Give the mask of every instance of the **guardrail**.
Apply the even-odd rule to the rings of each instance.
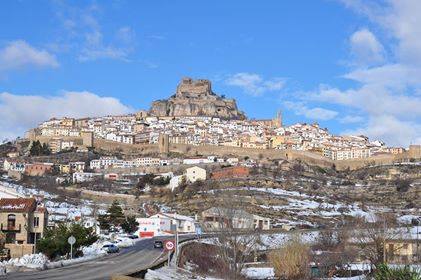
[[[141,269],[138,268],[132,271],[130,271],[124,274],[124,276],[132,277],[137,278],[144,278],[146,273],[149,269],[154,270],[163,267],[168,261],[168,253],[164,251],[151,263],[151,264],[146,267],[140,268]],[[179,242],[179,244],[189,241],[197,239],[196,235],[191,237],[180,237],[182,238]],[[174,252],[173,251],[170,255],[170,260],[174,254]]]

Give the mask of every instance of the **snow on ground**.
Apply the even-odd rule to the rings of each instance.
[[[204,280],[221,280],[223,279],[206,276],[203,276],[195,275],[191,272],[173,267],[164,266],[164,267],[154,270],[149,269],[146,274],[144,278],[146,280],[187,280],[191,279]]]
[[[18,270],[20,268],[25,268],[39,270],[48,269],[66,266],[73,264],[84,262],[105,256],[107,253],[101,248],[106,244],[112,243],[116,245],[120,248],[124,248],[132,246],[141,239],[133,240],[124,236],[117,236],[113,242],[110,241],[110,237],[104,237],[99,240],[91,245],[86,247],[82,247],[83,256],[78,258],[62,260],[51,262],[48,259],[44,254],[40,253],[36,254],[26,255],[20,258],[11,259],[7,261],[0,262],[0,274],[5,271],[9,272]]]
[[[271,194],[278,196],[287,200],[288,204],[284,205],[266,206],[260,206],[263,208],[269,208],[275,210],[288,210],[299,211],[299,215],[307,216],[310,215],[319,215],[327,217],[346,215],[353,216],[360,216],[365,217],[367,221],[373,220],[375,211],[369,208],[367,212],[363,210],[356,203],[347,205],[339,202],[335,203],[335,204],[327,202],[328,198],[317,196],[311,196],[294,191],[289,191],[281,189],[267,188],[248,188],[248,190],[262,192]]]
[[[265,250],[274,249],[278,248],[295,237],[299,238],[302,242],[306,243],[311,244],[316,242],[319,236],[319,231],[307,231],[305,232],[293,232],[285,233],[263,234],[261,235],[259,244],[255,245],[257,250]],[[197,242],[214,245],[218,245],[218,241],[216,237],[210,238],[204,238]]]
[[[336,201],[333,201],[326,197],[316,195],[312,196],[304,193],[277,188],[269,188],[247,187],[245,188],[232,188],[224,189],[224,191],[236,191],[240,190],[253,192],[259,194],[267,194],[273,196],[286,202],[285,204],[277,205],[258,205],[264,209],[268,209],[276,211],[281,211],[289,213],[293,216],[299,215],[308,217],[317,216],[328,218],[345,216],[360,217],[364,217],[368,223],[375,221],[375,213],[386,211],[386,208],[381,208],[367,207],[363,210],[358,203],[348,204]],[[301,219],[301,224],[308,222]],[[209,193],[215,192],[217,190],[210,190]],[[287,221],[287,223],[292,225],[292,221]]]
[[[284,244],[296,236],[297,237],[302,241],[302,242],[311,244],[312,243],[316,242],[319,235],[319,231],[306,231],[308,232],[286,233],[264,234],[261,237],[261,241],[262,245],[258,248],[262,250],[275,249],[280,247]]]
[[[275,277],[275,273],[273,268],[271,267],[250,267],[242,269],[242,273],[243,275],[250,279],[254,279],[258,280],[263,279],[272,279]]]
[[[328,279],[329,280],[365,280],[366,278],[366,276],[362,275],[361,276],[347,277],[336,277]]]
[[[17,184],[7,181],[0,181],[0,185],[5,188],[9,188],[13,190],[19,194],[25,196],[37,195],[41,195],[48,199],[56,198],[57,196],[51,194],[42,190],[41,190],[34,188],[28,188],[21,185]]]
[[[2,267],[12,266],[19,267],[25,267],[33,269],[43,269],[48,261],[48,259],[44,254],[40,253],[37,254],[25,255],[20,258],[14,258],[7,261],[4,261],[0,263],[1,268]]]
[[[80,206],[76,206],[70,203],[66,202],[60,202],[56,201],[57,196],[41,190],[34,188],[28,188],[21,185],[10,182],[0,181],[0,199],[3,190],[4,195],[15,194],[20,195],[18,196],[28,197],[32,195],[43,195],[46,199],[45,205],[49,213],[49,219],[52,221],[63,221],[67,219],[73,220],[77,217],[86,216],[92,215],[92,211],[93,211],[91,206],[92,202],[88,200],[81,200]],[[102,209],[98,209],[98,214],[104,214],[106,210]],[[104,209],[105,205],[96,205]]]
[[[400,223],[407,224],[411,224],[413,220],[414,221],[418,221],[421,222],[421,216],[417,215],[410,214],[404,215],[403,215],[397,218]]]

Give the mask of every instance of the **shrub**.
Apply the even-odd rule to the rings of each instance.
[[[408,266],[394,268],[390,268],[390,267],[384,264],[381,264],[376,271],[374,277],[375,280],[421,280],[421,276],[420,271],[415,271],[417,270],[412,269]]]
[[[272,251],[269,255],[269,260],[274,268],[276,276],[280,277],[281,279],[294,280],[302,280],[309,279],[310,277],[309,263],[310,259],[310,248],[306,245],[301,242],[298,238],[294,238],[279,249]]]
[[[396,186],[396,190],[399,192],[407,192],[409,189],[411,185],[411,181],[407,179],[398,179],[394,182]]]

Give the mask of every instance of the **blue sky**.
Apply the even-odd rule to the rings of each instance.
[[[421,142],[421,82],[415,78],[421,73],[421,35],[419,30],[421,14],[420,2],[415,0],[365,1],[352,0],[288,1],[117,1],[1,1],[0,6],[0,138],[14,137],[46,118],[65,115],[78,116],[126,113],[148,107],[153,100],[170,96],[181,78],[185,76],[212,79],[214,91],[236,99],[240,108],[251,118],[270,118],[281,108],[286,124],[298,122],[317,122],[338,134],[364,134],[392,145],[405,145]]]

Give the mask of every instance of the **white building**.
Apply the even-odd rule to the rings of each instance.
[[[73,178],[73,183],[78,183],[83,182],[90,181],[94,180],[94,178],[102,177],[104,175],[101,173],[97,173],[79,172],[74,172],[73,175],[72,180]]]
[[[119,160],[115,157],[102,157],[99,159],[95,160],[91,160],[90,164],[90,168],[93,169],[99,169],[111,167]]]
[[[159,166],[160,164],[160,159],[158,158],[145,157],[143,158],[136,158],[134,161],[134,163],[136,167],[147,166]]]
[[[173,176],[170,180],[169,185],[169,189],[170,187],[171,191],[173,191],[180,186],[185,178],[185,176],[183,175],[181,175],[177,176]]]
[[[207,173],[205,169],[196,166],[185,169],[187,170],[185,175],[188,182],[193,183],[197,181],[205,181]]]
[[[187,159],[183,159],[183,164],[190,165],[200,164],[204,164],[213,163],[213,161],[208,158],[185,158]]]
[[[266,218],[256,215],[251,214],[243,210],[239,209],[232,209],[213,207],[202,212],[202,219],[206,229],[211,230],[217,230],[225,227],[228,225],[232,225],[233,228],[246,229],[254,229],[269,230],[271,227],[270,219]]]
[[[151,216],[148,218],[137,218],[136,220],[139,224],[138,230],[134,233],[140,237],[151,237],[166,234],[174,234],[176,229],[180,233],[196,233],[196,222],[193,218],[181,215],[170,213],[158,213],[158,214]]]

